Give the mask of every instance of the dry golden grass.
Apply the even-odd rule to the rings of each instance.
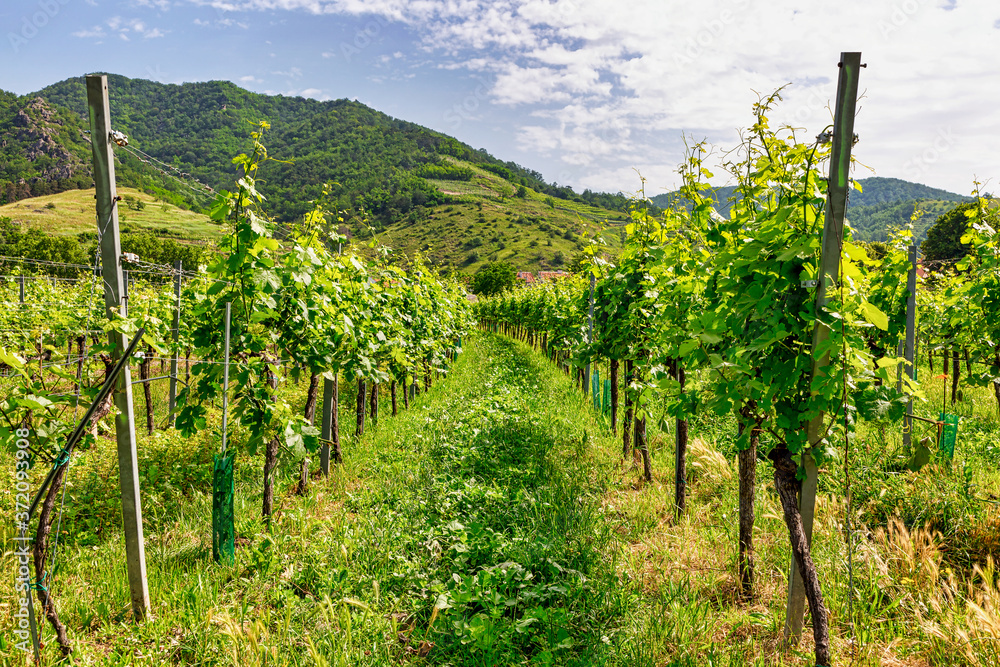
[[[742,600],[736,577],[736,503],[733,465],[705,439],[693,439],[689,447],[690,492],[687,515],[675,523],[673,475],[661,474],[648,483],[641,479],[641,470],[633,461],[617,466],[603,505],[620,538],[618,563],[623,578],[634,582],[650,604],[650,636],[667,626],[677,633],[676,621],[665,622],[661,615],[685,613],[681,607],[658,606],[656,601],[680,594],[687,608],[706,608],[707,618],[687,629],[690,642],[727,647],[750,665],[809,665],[813,648],[809,615],[801,642],[790,650],[782,640],[790,549],[780,507],[771,487],[770,466],[759,465],[755,525],[756,570],[754,597]],[[941,535],[928,528],[909,529],[897,518],[884,528],[869,530],[854,524],[855,613],[863,594],[861,578],[872,577],[875,587],[895,602],[885,613],[893,616],[891,627],[907,629],[904,637],[878,630],[886,619],[875,616],[857,621],[869,625],[862,641],[852,629],[847,609],[846,542],[844,532],[847,505],[839,495],[821,494],[817,501],[814,552],[831,617],[831,642],[837,665],[908,667],[939,665],[1000,665],[1000,574],[990,561],[963,578],[946,566]],[[664,638],[661,643],[664,665],[691,651],[680,642]]]

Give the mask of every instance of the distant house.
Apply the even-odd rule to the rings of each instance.
[[[560,278],[566,277],[570,275],[567,271],[558,270],[560,271],[540,271],[538,275],[538,280],[542,282],[549,281],[554,281]]]
[[[516,276],[518,280],[522,280],[526,284],[534,284],[536,281],[534,275],[530,272],[522,271],[518,272]]]

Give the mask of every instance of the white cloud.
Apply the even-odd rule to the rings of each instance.
[[[973,175],[1000,177],[1000,121],[992,111],[1000,102],[994,64],[1000,60],[997,9],[992,3],[948,0],[899,0],[891,4],[862,0],[817,0],[804,9],[801,0],[708,0],[685,2],[674,0],[340,0],[190,0],[226,11],[279,10],[350,15],[406,25],[441,68],[489,75],[490,83],[484,102],[502,105],[505,116],[520,118],[517,141],[522,151],[558,155],[578,184],[616,190],[615,182],[595,183],[596,178],[620,178],[635,164],[656,178],[665,178],[682,157],[682,132],[732,146],[738,128],[749,126],[755,91],[766,94],[791,81],[773,121],[787,121],[805,129],[805,137],[820,132],[829,121],[828,102],[835,94],[839,52],[859,49],[870,66],[861,73],[861,88],[867,92],[856,127],[862,140],[854,152],[861,161],[876,166],[881,174],[928,182],[964,192]],[[939,134],[951,127],[948,141]]]
[[[141,7],[148,7],[158,9],[161,11],[166,11],[170,9],[171,5],[171,0],[133,0],[134,5]]]
[[[281,95],[287,97],[306,97],[315,99],[322,102],[332,99],[330,95],[325,93],[321,90],[316,88],[296,89],[291,89],[281,90],[267,89],[261,92],[267,95]]]
[[[72,35],[79,38],[101,39],[107,36],[102,26],[93,26],[92,28],[80,30],[72,33]]]
[[[249,22],[236,20],[231,18],[221,18],[211,21],[197,18],[192,22],[199,27],[214,27],[218,28],[237,27],[243,29],[248,29],[250,25]]]
[[[261,83],[263,80],[252,75],[248,75],[237,78],[240,83]]]
[[[122,41],[131,41],[131,36],[137,35],[147,39],[162,38],[168,32],[155,27],[150,28],[141,19],[126,19],[120,16],[114,16],[106,20],[105,25],[112,33],[116,33]],[[72,35],[83,38],[102,38],[106,36],[103,26],[94,26],[93,28],[74,32]]]
[[[301,69],[297,67],[292,67],[287,71],[273,71],[272,74],[279,76],[285,77],[294,80],[296,80],[302,77],[303,73]]]

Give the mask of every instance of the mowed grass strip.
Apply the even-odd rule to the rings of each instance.
[[[315,478],[307,497],[294,496],[296,462],[286,461],[281,474],[280,508],[269,531],[260,519],[260,459],[242,454],[237,462],[237,555],[232,565],[212,562],[210,460],[218,441],[211,433],[187,441],[171,431],[140,438],[152,619],[139,625],[130,621],[123,545],[118,527],[113,443],[105,441],[73,459],[64,525],[75,529],[64,534],[51,587],[80,664],[187,665],[612,664],[634,596],[620,583],[609,545],[615,538],[600,509],[608,465],[595,457],[585,404],[558,372],[529,350],[498,338],[474,336],[450,373],[393,419],[384,397],[380,423],[356,443],[345,436],[345,464],[328,480]],[[349,425],[354,385],[342,381],[342,424]],[[18,665],[22,654],[6,639],[0,649],[0,663]],[[50,629],[45,625],[47,665],[58,661]],[[0,634],[10,638],[9,615],[4,615]],[[12,599],[9,578],[4,578],[3,598]],[[238,447],[242,435],[237,428],[230,441]],[[5,572],[12,567],[9,555],[2,560]],[[96,506],[85,499],[109,498]]]

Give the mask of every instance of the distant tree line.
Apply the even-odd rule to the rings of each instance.
[[[36,260],[56,263],[89,266],[93,265],[97,243],[96,233],[85,233],[75,237],[50,235],[36,228],[25,228],[7,218],[0,218],[0,256],[14,259],[0,259],[0,268],[3,272],[20,271],[67,277],[77,277],[88,271],[80,267],[49,266],[18,262],[17,259]],[[206,246],[180,243],[171,239],[158,237],[147,231],[131,231],[126,226],[121,234],[121,248],[123,252],[135,253],[145,262],[171,267],[179,259],[186,268],[194,269],[205,260]]]

